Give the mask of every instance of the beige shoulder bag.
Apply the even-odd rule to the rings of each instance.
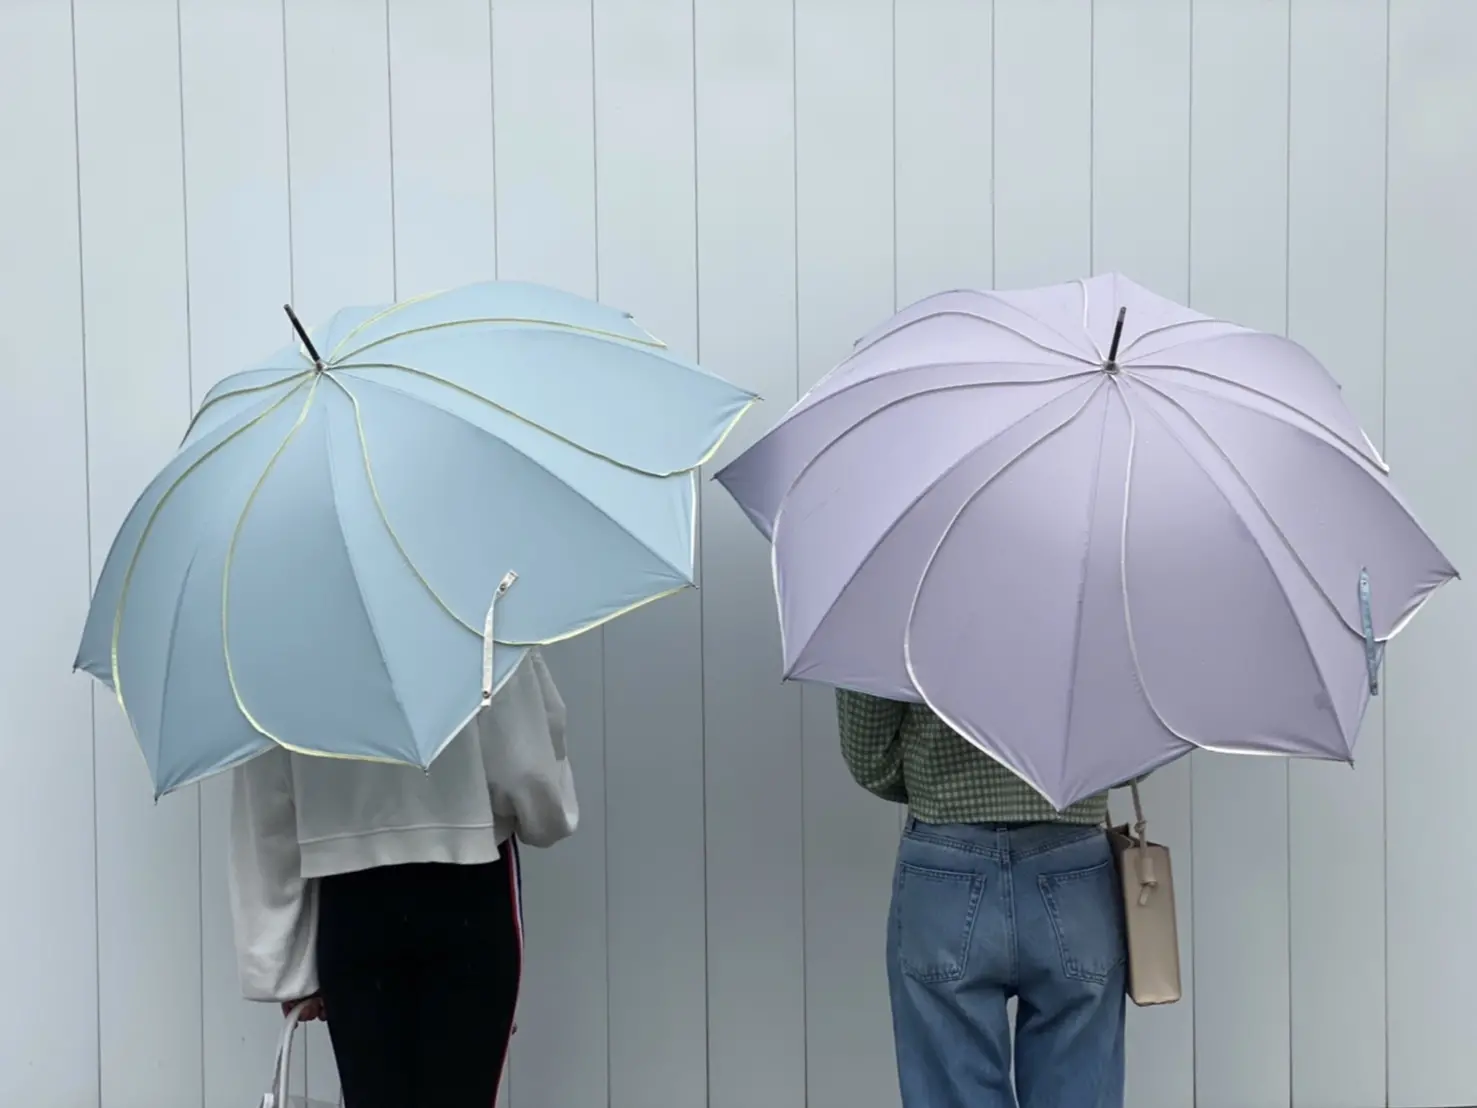
[[[1146,840],[1146,825],[1137,782],[1130,785],[1135,815],[1135,824],[1108,828],[1108,835],[1117,861],[1123,897],[1127,953],[1127,993],[1136,1005],[1145,1006],[1173,1003],[1181,998],[1180,969],[1175,901],[1169,849]]]

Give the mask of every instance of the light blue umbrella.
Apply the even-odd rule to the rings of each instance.
[[[159,795],[245,761],[275,744],[303,753],[427,766],[532,647],[568,638],[694,583],[697,471],[756,398],[674,356],[627,315],[569,294],[532,285],[492,282],[376,308],[347,309],[260,365],[225,379],[207,395],[175,457],[144,491],[115,538],[95,591],[76,665],[112,688],[137,735]]]

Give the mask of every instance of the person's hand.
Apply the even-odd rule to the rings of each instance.
[[[281,1004],[284,1017],[288,1016],[299,1004],[303,1005],[303,1010],[299,1018],[301,1022],[314,1022],[325,1019],[325,1008],[322,998],[317,996]]]

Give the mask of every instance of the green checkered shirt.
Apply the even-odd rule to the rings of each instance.
[[[894,701],[847,690],[837,690],[841,750],[851,775],[862,787],[884,799],[907,804],[913,817],[928,823],[1022,823],[1053,822],[1090,825],[1105,822],[1108,805],[1106,792],[1084,799],[1060,813],[1019,777],[968,742],[925,706]]]

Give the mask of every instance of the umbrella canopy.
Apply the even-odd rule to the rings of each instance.
[[[949,292],[913,304],[869,336],[771,431],[717,477],[771,541],[786,676],[927,704],[957,730],[1060,807],[1153,769],[1194,748],[1348,760],[1377,674],[1381,647],[1455,571],[1407,511],[1328,372],[1298,344],[1201,315],[1113,274],[1023,293]]]
[[[76,664],[114,689],[139,739],[158,790],[162,793],[249,758],[274,744],[311,754],[428,765],[531,646],[568,638],[694,582],[696,472],[755,398],[681,360],[622,313],[551,288],[488,282],[381,308],[348,309],[253,369],[228,377],[207,395],[178,453],[146,489],[116,536],[95,591]]]

